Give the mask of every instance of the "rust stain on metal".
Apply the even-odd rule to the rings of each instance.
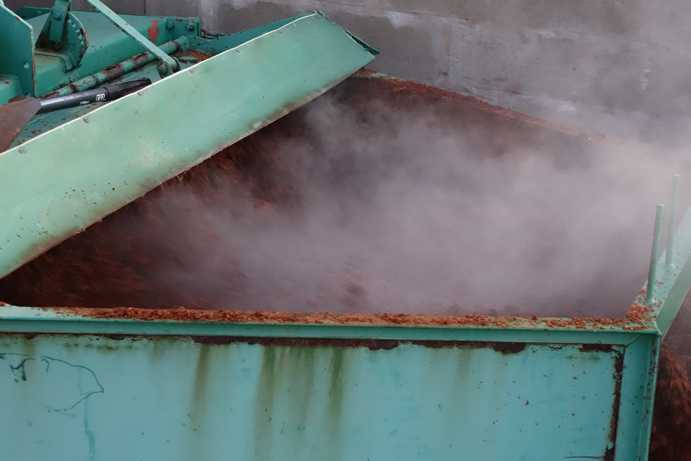
[[[200,62],[205,60],[211,57],[211,55],[206,53],[201,52],[196,50],[191,49],[189,50],[183,51],[175,55],[176,57],[183,58],[192,58]]]
[[[131,58],[134,63],[136,67],[145,63],[149,58],[149,57],[148,53],[144,52],[134,56]]]
[[[0,125],[2,128],[0,131],[0,152],[4,151],[9,148],[11,144],[25,126],[38,111],[41,106],[39,101],[33,98],[24,98],[3,106],[3,111],[0,111]]]
[[[624,362],[624,357],[623,353],[618,353],[614,365],[614,375],[615,383],[613,396],[612,413],[610,424],[610,429],[608,439],[611,443],[611,445],[606,451],[603,457],[604,461],[614,461],[615,457],[617,436],[618,422],[621,399],[621,392]]]
[[[194,394],[194,400],[198,402],[204,400],[204,389],[208,383],[206,382],[209,366],[209,348],[202,346],[199,350],[195,371]]]
[[[107,76],[106,77],[107,79],[111,79],[116,78],[124,73],[124,70],[122,64],[118,63],[108,67],[103,70],[102,73]]]
[[[527,343],[511,342],[500,342],[496,343],[484,343],[496,351],[505,355],[516,354],[521,352],[525,350],[527,346]]]
[[[611,352],[615,350],[613,345],[607,344],[584,344],[579,347],[579,351],[586,352]]]
[[[323,347],[346,348],[366,348],[373,351],[378,350],[391,350],[403,345],[412,345],[435,349],[458,348],[488,348],[502,354],[516,354],[525,350],[528,344],[515,342],[495,342],[461,341],[419,340],[395,340],[361,339],[307,338],[254,337],[218,336],[194,336],[190,338],[195,342],[210,345],[224,345],[236,343],[278,347],[297,347],[308,348]]]
[[[365,348],[373,351],[380,350],[391,350],[403,345],[411,345],[434,349],[491,349],[501,354],[508,355],[521,353],[528,347],[530,343],[512,342],[483,341],[403,340],[359,339],[339,338],[303,338],[240,336],[173,336],[165,336],[165,338],[174,340],[189,339],[196,343],[206,346],[222,346],[232,344],[245,344],[272,347],[315,348],[323,347],[338,348]],[[100,334],[79,333],[68,335],[72,337],[89,337],[96,336],[116,341],[130,340],[135,341],[147,340],[160,341],[162,336],[111,334]],[[6,336],[11,337],[20,336],[29,341],[33,340],[38,337],[53,336],[62,336],[61,334],[45,333],[0,333],[0,337]],[[560,350],[552,345],[548,345],[551,349]],[[200,367],[202,362],[200,355]]]
[[[109,81],[120,77],[126,72],[121,62],[104,68],[101,72],[105,77],[105,81]],[[136,55],[130,58],[135,68],[140,67],[147,62],[148,58],[147,53],[143,52]],[[71,89],[72,92],[78,92],[84,90],[72,82],[66,85]],[[56,90],[44,95],[43,97],[47,98],[59,96],[58,90]]]

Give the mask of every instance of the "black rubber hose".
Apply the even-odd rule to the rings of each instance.
[[[147,78],[112,84],[98,88],[68,95],[44,99],[40,100],[41,106],[39,112],[46,112],[96,102],[103,102],[113,100],[142,88],[152,83],[151,80]]]

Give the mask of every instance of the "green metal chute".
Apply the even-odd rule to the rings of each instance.
[[[161,80],[146,88],[46,132],[0,155],[0,203],[5,223],[0,231],[0,276],[6,275],[31,259],[144,194],[164,181],[177,175],[323,93],[371,61],[376,52],[318,13],[312,13],[295,19],[224,52]]]

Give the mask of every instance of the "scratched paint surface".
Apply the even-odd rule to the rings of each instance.
[[[3,409],[0,425],[3,458],[18,461],[44,459],[99,460],[146,459],[185,460],[258,460],[279,459],[304,460],[378,460],[453,459],[472,454],[486,460],[606,459],[616,381],[617,350],[580,350],[578,346],[531,345],[517,351],[501,351],[476,345],[438,348],[403,343],[391,349],[371,350],[365,347],[322,344],[270,345],[242,343],[201,344],[188,339],[111,339],[87,336],[37,336],[31,339],[12,335],[0,337],[0,393]]]

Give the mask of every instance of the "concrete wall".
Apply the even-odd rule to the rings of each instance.
[[[685,119],[691,105],[691,54],[685,48],[691,37],[691,23],[685,20],[691,12],[691,4],[685,0],[646,1],[640,0],[240,0],[110,0],[109,4],[124,13],[182,15],[200,15],[209,31],[231,32],[306,10],[319,9],[381,50],[382,54],[372,67],[387,73],[479,96],[491,102],[533,114],[572,123],[586,128],[624,135],[644,127],[655,129],[660,118]]]

